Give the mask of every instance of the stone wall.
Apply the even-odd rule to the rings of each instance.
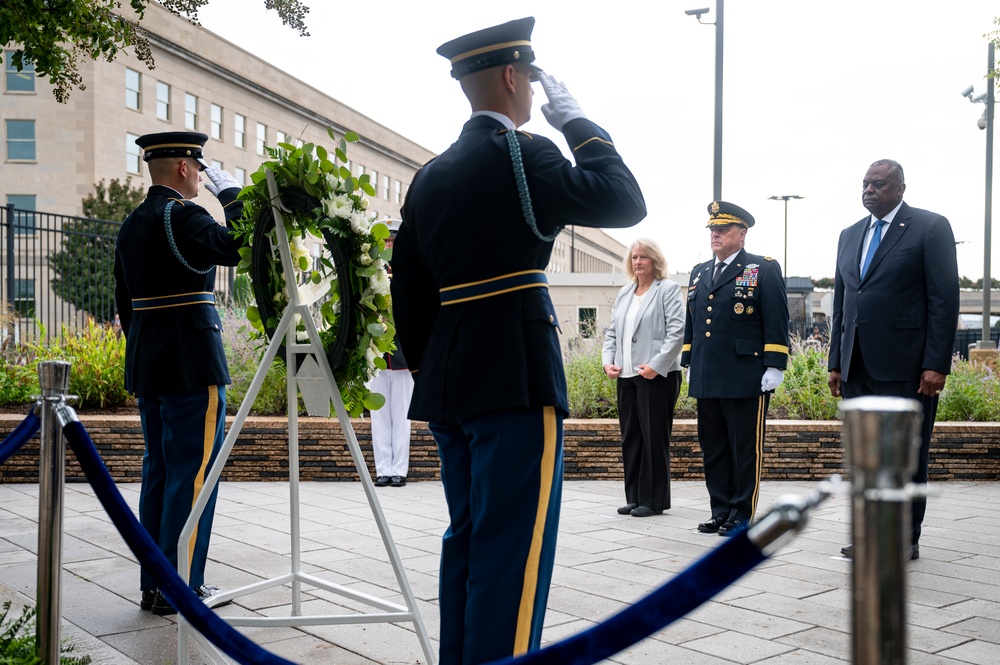
[[[844,470],[839,421],[770,421],[768,425],[763,473],[764,480],[819,480]],[[931,480],[1000,480],[1000,423],[938,423],[935,428],[930,467]],[[248,418],[223,472],[223,479],[233,481],[287,480],[288,472],[287,418]],[[564,459],[566,479],[618,479],[622,478],[618,426],[615,420],[570,420],[565,423]],[[300,479],[310,481],[354,480],[358,477],[337,419],[299,418],[299,453]],[[139,482],[144,442],[137,416],[80,416],[83,423],[116,481]],[[694,420],[679,420],[675,422],[671,452],[672,478],[688,480],[702,479],[702,462]],[[425,423],[413,423],[409,480],[438,480],[439,466],[436,448]],[[38,437],[0,467],[0,482],[37,482]],[[354,420],[353,426],[368,468],[374,472],[369,420]],[[0,438],[6,437],[21,420],[22,416],[0,415]],[[70,452],[65,475],[68,482],[83,482],[83,474]]]

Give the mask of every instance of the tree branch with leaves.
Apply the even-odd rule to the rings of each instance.
[[[33,64],[36,76],[47,79],[53,85],[53,94],[58,102],[67,103],[72,88],[87,89],[78,67],[82,58],[112,62],[122,50],[131,48],[138,59],[150,69],[155,69],[155,64],[149,42],[141,26],[149,0],[128,0],[135,19],[121,15],[122,0],[20,0],[0,3],[0,45],[14,44],[15,48],[10,54],[10,64],[20,72],[26,64]],[[285,25],[297,31],[302,36],[309,36],[304,19],[309,10],[300,0],[264,0],[265,9],[277,12]],[[184,17],[198,25],[197,13],[210,0],[162,0],[162,6],[176,15]]]

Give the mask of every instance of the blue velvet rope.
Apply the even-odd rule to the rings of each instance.
[[[490,664],[511,663],[518,665],[590,665],[605,659],[647,637],[685,615],[727,587],[766,558],[749,539],[745,528],[688,568],[669,582],[600,624],[559,642],[517,657],[498,660]]]
[[[4,463],[7,459],[15,453],[30,439],[40,430],[40,419],[32,410],[27,416],[0,444],[0,464]]]
[[[292,662],[266,651],[233,628],[203,603],[182,580],[147,532],[140,524],[122,497],[87,432],[80,422],[71,422],[65,426],[63,431],[87,478],[112,521],[142,565],[151,571],[163,594],[194,628],[227,654],[243,665],[293,665]]]

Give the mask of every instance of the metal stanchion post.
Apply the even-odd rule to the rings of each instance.
[[[908,485],[915,471],[920,444],[921,406],[917,400],[873,396],[846,400],[841,405],[844,422],[843,438],[848,467],[852,475],[852,536],[854,545],[852,583],[852,649],[854,665],[903,665],[906,661],[905,566],[909,551],[910,514],[912,493]]]
[[[41,441],[39,457],[39,506],[36,633],[39,656],[43,665],[60,665],[60,588],[62,564],[62,551],[65,443],[61,426],[56,415],[56,408],[64,404],[69,383],[71,363],[62,361],[46,361],[39,364],[39,379],[41,391]]]

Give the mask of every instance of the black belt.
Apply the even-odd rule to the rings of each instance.
[[[215,305],[214,294],[210,292],[194,292],[188,293],[146,298],[138,298],[132,300],[132,307],[134,311],[139,311],[193,305],[204,304]]]
[[[548,288],[547,278],[543,270],[527,270],[480,281],[457,285],[440,289],[441,305],[450,305],[494,296],[509,292],[531,288]]]

